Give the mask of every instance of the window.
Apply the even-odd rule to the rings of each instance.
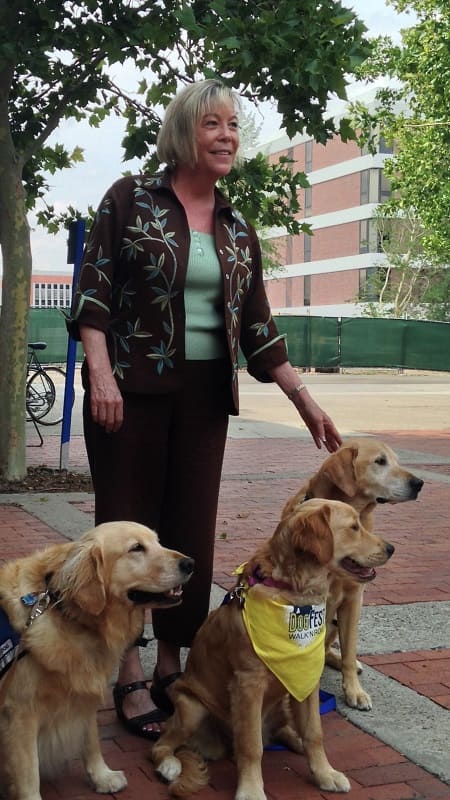
[[[379,203],[387,199],[390,195],[390,188],[389,183],[383,174],[382,170],[378,169],[363,170],[360,174],[360,204],[363,205],[369,203]]]
[[[379,300],[381,288],[386,278],[386,268],[382,267],[370,267],[359,271],[359,297],[362,302],[375,302]]]
[[[293,260],[293,239],[292,235],[287,237],[286,248],[286,264],[291,264]]]
[[[384,137],[380,136],[379,143],[379,148],[378,148],[380,153],[388,154],[392,154],[394,151],[394,149],[392,145],[388,145]]]
[[[288,278],[286,279],[285,290],[285,306],[289,308],[290,307],[292,307],[292,278]]]
[[[313,146],[313,142],[314,141],[310,140],[305,143],[305,172],[307,173],[312,171],[312,166]]]
[[[304,278],[304,306],[310,306],[311,304],[311,275],[305,275]]]
[[[383,172],[381,172],[380,177],[380,202],[383,202],[389,199],[391,195],[391,189],[389,180],[385,176]]]
[[[312,210],[312,188],[310,187],[305,188],[304,201],[304,216],[306,217],[311,216]]]
[[[363,170],[360,174],[360,204],[363,205],[369,203],[369,170]]]
[[[375,220],[371,219],[368,219],[360,221],[360,240],[359,253],[380,252],[380,245],[376,227]]]
[[[308,262],[311,261],[311,251],[312,237],[307,234],[304,234],[304,259],[303,257],[304,262]]]

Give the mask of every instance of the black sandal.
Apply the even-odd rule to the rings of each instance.
[[[116,684],[113,688],[113,696],[114,704],[118,719],[131,734],[155,741],[159,738],[161,731],[147,730],[144,726],[150,723],[158,723],[167,720],[167,714],[157,708],[150,712],[131,718],[126,717],[123,711],[123,700],[130,692],[148,688],[146,681],[137,681],[123,685]]]
[[[169,715],[172,715],[174,711],[174,706],[167,692],[167,688],[179,678],[182,672],[176,672],[162,678],[161,679],[158,673],[157,668],[155,668],[150,689],[150,694],[153,701],[158,708]]]

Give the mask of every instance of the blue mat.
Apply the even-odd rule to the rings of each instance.
[[[336,699],[334,695],[327,692],[321,689],[319,693],[320,705],[320,714],[322,715],[336,709]],[[267,751],[273,751],[284,750],[288,749],[284,745],[280,744],[273,744],[265,747],[264,750]]]

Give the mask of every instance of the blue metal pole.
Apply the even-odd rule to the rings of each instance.
[[[68,340],[66,364],[66,377],[64,393],[63,415],[61,435],[60,454],[60,469],[68,469],[69,459],[70,437],[74,391],[74,380],[77,342],[69,335]],[[69,233],[68,262],[74,264],[72,288],[72,301],[78,281],[82,258],[85,238],[86,224],[84,220],[78,219],[70,224]]]

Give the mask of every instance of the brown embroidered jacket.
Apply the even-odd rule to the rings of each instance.
[[[180,386],[184,353],[184,331],[185,327],[184,288],[190,243],[190,235],[186,214],[171,187],[170,172],[166,171],[151,176],[139,175],[122,178],[113,184],[101,201],[86,247],[68,329],[74,339],[79,339],[79,323],[105,332],[112,368],[121,391],[142,393],[169,392]],[[263,282],[260,248],[255,231],[217,190],[214,217],[215,244],[223,279],[225,328],[232,369],[233,413],[238,413],[238,359],[239,345],[247,361],[248,370],[257,380],[270,381],[267,370],[288,360],[284,337],[279,335],[272,317]]]

